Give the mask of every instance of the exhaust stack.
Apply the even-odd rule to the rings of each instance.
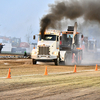
[[[44,32],[46,31],[41,31],[41,39],[44,39]]]
[[[73,45],[75,41],[74,40],[75,35],[77,31],[77,22],[75,22],[74,27],[73,38],[72,43]]]

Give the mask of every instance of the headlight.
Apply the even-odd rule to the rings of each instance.
[[[32,51],[32,55],[36,55],[37,52],[36,51]]]
[[[54,55],[58,55],[58,52],[54,51],[56,52],[51,53]]]

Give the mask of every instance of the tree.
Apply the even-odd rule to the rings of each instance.
[[[30,45],[31,42],[31,38],[33,30],[32,32],[32,26],[31,24],[28,30],[28,33],[25,35],[26,39],[26,40]]]

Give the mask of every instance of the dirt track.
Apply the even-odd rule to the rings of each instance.
[[[92,66],[77,66],[77,71],[84,70],[88,70],[90,69],[92,71],[88,71],[73,73],[74,67],[75,66],[55,66],[52,64],[47,65],[42,64],[32,65],[30,59],[26,59],[26,61],[22,60],[4,60],[0,61],[0,99],[3,100],[13,100],[17,99],[26,100],[24,99],[31,100],[74,100],[85,100],[83,99],[92,100],[99,100],[100,98],[99,93],[100,95],[100,71],[95,71],[95,67],[94,65]],[[11,75],[12,79],[6,79],[9,67],[10,69],[11,67]],[[47,66],[48,74],[47,76],[44,76],[45,67]],[[98,68],[99,69],[100,69],[99,65]],[[66,73],[69,72],[71,73]]]

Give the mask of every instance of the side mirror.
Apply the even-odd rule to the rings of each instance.
[[[35,39],[35,35],[34,34],[33,39]]]
[[[60,36],[60,42],[62,40],[62,36]]]

